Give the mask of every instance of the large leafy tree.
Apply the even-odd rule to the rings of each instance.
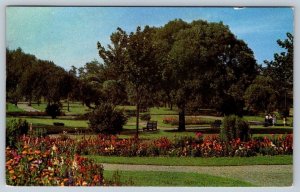
[[[7,91],[7,100],[16,104],[19,100],[24,98],[30,104],[32,100],[39,101],[43,96],[50,104],[51,102],[58,103],[61,98],[65,98],[70,90],[70,86],[71,82],[69,81],[68,74],[63,68],[57,66],[51,61],[46,61],[38,59],[33,55],[29,54],[23,52],[21,48],[17,48],[19,49],[13,50],[7,49],[7,79],[6,83]]]
[[[278,94],[277,103],[277,107],[286,117],[288,114],[290,106],[291,107],[293,100],[293,44],[293,36],[291,33],[287,33],[287,38],[284,40],[277,40],[278,45],[285,50],[283,52],[274,54],[274,59],[271,61],[264,61],[267,66],[265,72],[264,70],[265,75],[270,76],[274,82],[274,89]]]
[[[154,29],[147,26],[143,30],[139,27],[133,32],[128,35],[122,29],[118,28],[116,32],[112,34],[111,39],[112,43],[107,50],[98,42],[98,48],[100,57],[103,59],[112,77],[115,76],[114,78],[124,80],[126,83],[127,92],[132,103],[136,104],[136,134],[138,137],[139,127],[139,116],[141,107],[148,107],[154,97],[152,97],[158,88],[158,84],[160,81],[160,71],[155,58],[155,50],[152,39]]]
[[[228,27],[220,23],[210,23],[200,20],[187,24],[179,20],[175,20],[171,24],[177,23],[179,29],[168,35],[174,37],[172,42],[169,37],[161,35],[162,40],[161,46],[162,48],[165,42],[171,42],[171,46],[165,46],[165,53],[167,66],[170,66],[172,86],[179,112],[179,131],[185,131],[185,114],[186,108],[189,102],[197,101],[196,106],[207,105],[212,106],[220,110],[224,113],[237,113],[243,108],[243,92],[255,77],[257,73],[257,66],[252,52],[243,41],[237,39],[231,32]],[[223,106],[231,100],[232,103],[240,102],[240,105],[229,111]]]
[[[7,63],[6,72],[7,72],[6,79],[6,94],[7,100],[17,105],[18,101],[23,98],[22,97],[22,92],[23,94],[25,88],[20,85],[20,82],[22,82],[23,75],[25,71],[28,72],[32,69],[33,64],[37,62],[37,60],[35,56],[28,54],[24,53],[21,48],[17,48],[19,49],[13,50],[6,49],[6,59]],[[33,92],[30,89],[29,92]]]
[[[78,70],[78,77],[80,81],[79,86],[78,84],[79,92],[79,99],[90,108],[94,108],[91,104],[99,105],[100,101],[101,99],[102,101],[102,96],[101,92],[102,86],[103,83],[106,79],[104,71],[104,66],[96,60],[93,60],[93,61],[86,63],[84,67],[80,67]]]
[[[267,113],[272,111],[275,109],[276,101],[276,92],[274,92],[273,83],[272,79],[269,76],[265,76],[259,75],[247,89],[244,96],[245,98],[246,107],[253,112],[257,114],[259,112],[263,112]]]

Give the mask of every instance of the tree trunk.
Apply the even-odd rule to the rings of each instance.
[[[32,105],[32,101],[30,97],[29,100],[28,106],[31,106]]]
[[[69,95],[67,98],[67,111],[70,112],[69,105]]]
[[[136,108],[136,138],[138,138],[139,130],[139,118],[140,108],[139,103],[137,103]]]
[[[178,131],[185,131],[185,106],[180,106],[179,109],[179,124]]]

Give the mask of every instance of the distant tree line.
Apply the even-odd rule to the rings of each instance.
[[[110,37],[111,43],[105,46],[98,42],[97,47],[102,64],[96,60],[87,63],[82,67],[76,69],[73,65],[70,70],[66,71],[52,62],[39,60],[32,55],[23,53],[21,49],[13,50],[7,50],[7,100],[16,104],[20,99],[40,101],[44,97],[49,103],[58,102],[62,99],[69,99],[81,101],[92,109],[102,103],[110,103],[114,105],[130,104],[136,106],[136,126],[138,131],[140,109],[151,107],[167,105],[171,108],[177,105],[179,118],[179,131],[185,131],[185,116],[187,112],[196,112],[200,109],[206,108],[216,110],[221,115],[235,114],[242,116],[245,110],[256,114],[260,112],[268,112],[277,110],[287,115],[293,101],[293,35],[287,32],[287,39],[278,41],[278,45],[284,49],[282,53],[275,53],[273,61],[266,61],[264,66],[257,64],[253,52],[244,41],[239,39],[230,31],[229,27],[221,22],[217,23],[198,20],[189,23],[177,18],[161,27],[138,27],[134,32],[128,33],[119,27]]]

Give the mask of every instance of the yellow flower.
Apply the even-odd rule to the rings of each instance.
[[[53,151],[57,151],[58,148],[57,148],[55,144],[54,144],[52,148]]]

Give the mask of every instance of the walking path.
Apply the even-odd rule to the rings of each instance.
[[[293,165],[262,165],[240,166],[170,166],[148,165],[140,165],[118,164],[109,164],[103,163],[104,170],[109,170],[132,171],[155,171],[178,172],[190,172],[206,174],[236,179],[246,181],[258,186],[291,186],[293,179]]]
[[[30,106],[29,107],[27,102],[19,102],[17,106],[21,109],[28,112],[40,112],[40,110],[34,108]]]

